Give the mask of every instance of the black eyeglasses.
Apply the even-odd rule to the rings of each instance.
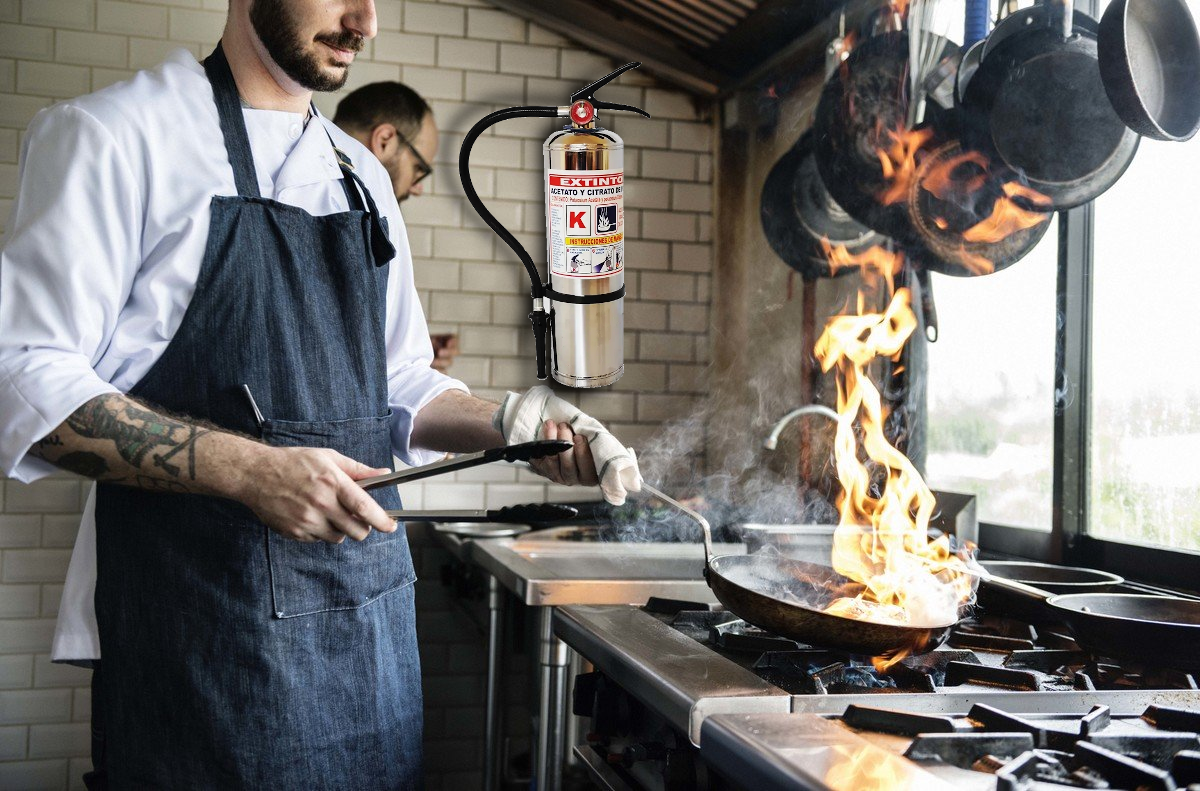
[[[432,173],[432,167],[411,142],[397,129],[393,127],[399,140],[411,151],[417,162],[416,170],[416,174],[411,184],[415,186]]]

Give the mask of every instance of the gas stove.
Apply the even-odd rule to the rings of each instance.
[[[1063,627],[984,615],[961,622],[941,648],[878,671],[868,658],[801,644],[761,631],[715,605],[653,600],[644,607],[565,607],[555,616],[556,633],[596,667],[595,675],[580,677],[576,685],[576,712],[594,719],[588,744],[575,749],[595,773],[617,773],[633,788],[896,788],[1172,788],[1200,782],[1200,693],[1196,676],[1170,667],[1170,646],[1165,646],[1162,666],[1123,662],[1082,652]]]

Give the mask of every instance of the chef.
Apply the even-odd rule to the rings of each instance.
[[[418,93],[403,83],[389,81],[367,84],[346,95],[338,104],[333,120],[338,127],[361,143],[378,159],[388,173],[396,200],[401,203],[424,192],[424,181],[432,172],[432,165],[438,149],[438,130],[431,107]],[[459,350],[457,334],[435,333],[430,336],[434,354],[432,367],[446,373]]]
[[[408,463],[544,436],[574,440],[574,449],[538,464],[540,473],[560,483],[600,483],[613,501],[639,485],[635,459],[595,422],[543,388],[510,395],[500,409],[429,366],[432,350],[416,293],[404,226],[385,171],[367,151],[314,110],[311,93],[338,89],[376,24],[372,0],[232,0],[221,44],[200,64],[185,50],[124,82],[38,113],[23,143],[18,194],[0,270],[0,473],[28,482],[59,468],[95,478],[65,586],[54,658],[103,661],[94,683],[100,743],[90,788],[411,788],[420,784],[421,706],[409,547],[385,509],[401,507],[395,488],[369,496],[354,481],[389,470],[393,454]]]

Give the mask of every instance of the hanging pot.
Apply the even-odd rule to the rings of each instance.
[[[1045,236],[1053,216],[1048,207],[1034,203],[1015,173],[1001,166],[996,168],[982,153],[965,151],[957,141],[940,147],[921,159],[906,203],[912,225],[919,236],[922,247],[931,254],[914,253],[925,267],[933,271],[956,276],[973,276],[989,274],[1006,268],[1022,258]]]
[[[812,130],[804,133],[794,146],[773,166],[764,184],[760,208],[761,220],[766,238],[777,255],[807,281],[832,275],[821,239],[834,246],[843,246],[853,255],[886,243],[886,238],[859,223],[841,208],[826,189],[818,171],[813,146]],[[840,274],[851,270],[847,268],[835,273]]]
[[[1200,128],[1200,40],[1194,20],[1184,0],[1115,0],[1108,7],[1100,24],[1098,48],[1103,85],[1116,112],[1128,127],[1140,135],[1166,141],[1185,141],[1194,136]]]
[[[996,43],[986,45],[983,57],[964,94],[964,147],[985,152],[991,159],[1021,174],[1057,211],[1094,200],[1117,181],[1133,159],[1139,139],[1116,114],[1110,103],[1098,99],[1105,94],[1098,65],[1097,38],[1086,25],[1074,24],[1073,2],[1054,1],[1027,16],[1014,15],[998,26]]]
[[[909,97],[908,79],[909,51],[907,32],[889,32],[871,38],[859,45],[826,83],[818,104],[814,128],[816,132],[816,161],[821,176],[833,199],[853,217],[871,229],[903,241],[916,241],[902,198],[888,204],[882,197],[893,184],[885,175],[879,152],[891,149],[896,143],[894,136],[907,128]],[[935,114],[926,128],[937,128],[936,102],[929,105]],[[946,53],[953,45],[947,40],[945,46]]]

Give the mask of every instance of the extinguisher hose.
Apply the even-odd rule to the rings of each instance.
[[[474,142],[486,129],[503,120],[525,117],[559,117],[559,108],[551,106],[529,106],[503,109],[492,113],[481,119],[465,136],[460,153],[459,172],[463,188],[468,200],[480,216],[516,254],[526,268],[532,284],[532,298],[539,299],[545,295],[545,288],[538,270],[529,254],[516,238],[493,216],[480,199],[471,179],[469,168],[469,158]]]

